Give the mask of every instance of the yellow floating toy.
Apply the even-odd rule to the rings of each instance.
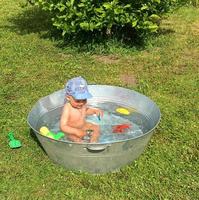
[[[124,115],[129,115],[130,113],[128,109],[120,107],[121,108],[117,108],[116,111],[116,112],[120,113]]]
[[[40,128],[40,134],[45,135],[43,136],[47,136],[50,131],[49,130],[47,127],[44,126]]]

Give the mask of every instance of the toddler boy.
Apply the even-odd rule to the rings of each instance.
[[[66,102],[63,108],[63,111],[61,116],[60,125],[60,130],[67,134],[68,138],[69,139],[74,142],[82,143],[84,141],[83,138],[88,134],[90,134],[90,141],[88,142],[92,143],[97,142],[100,133],[100,129],[98,125],[90,123],[86,121],[86,116],[96,114],[96,115],[101,117],[103,116],[103,112],[99,109],[90,107],[87,106],[87,99],[92,97],[92,96],[88,90],[87,83],[85,79],[84,79],[80,76],[81,77],[76,77],[71,79],[67,82],[65,87],[66,95]]]

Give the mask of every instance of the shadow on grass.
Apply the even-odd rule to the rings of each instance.
[[[39,141],[34,132],[31,128],[29,129],[31,138],[37,143],[39,147],[43,150],[45,154],[47,154],[45,150]]]
[[[118,48],[139,49],[143,49],[145,44],[144,43],[144,39],[137,34],[135,30],[130,29],[126,27],[121,28],[116,26],[112,27],[110,34],[109,32],[108,34],[106,29],[99,31],[82,31],[77,34],[70,35],[66,35],[63,40],[62,40],[56,45],[61,48],[66,48],[68,45],[79,52],[88,52],[104,54],[112,52],[114,48]]]
[[[17,32],[18,34],[23,35],[33,33],[39,33],[41,36],[42,37],[50,38],[52,36],[49,34],[54,34],[55,29],[54,28],[52,25],[51,20],[51,16],[46,12],[37,7],[32,7],[24,9],[23,12],[13,17],[9,18],[9,21],[14,25],[10,27],[11,31]]]
[[[133,29],[129,27],[123,27],[121,28],[116,26],[112,28],[111,34],[110,32],[108,35],[106,30],[85,32],[83,31],[76,34],[67,35],[63,38],[60,31],[53,27],[50,14],[44,11],[37,7],[32,7],[24,8],[23,12],[17,16],[10,18],[9,21],[14,25],[10,27],[5,27],[21,35],[33,33],[38,33],[41,38],[47,38],[56,41],[56,46],[63,49],[68,48],[73,51],[82,52],[103,53],[107,53],[111,52],[111,47],[120,47],[130,49],[144,50],[147,39],[147,37],[137,32]],[[158,34],[170,34],[174,32],[170,29],[161,29]]]
[[[158,33],[159,35],[163,35],[174,34],[175,32],[176,31],[170,28],[164,28],[160,27]]]

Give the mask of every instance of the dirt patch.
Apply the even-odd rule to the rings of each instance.
[[[185,72],[187,68],[187,65],[185,64],[180,64],[182,65],[175,66],[171,69],[174,74],[179,75],[183,75]]]
[[[70,54],[58,53],[60,60],[65,60],[73,57],[72,56],[71,54]]]
[[[194,35],[199,35],[199,22],[197,22],[193,24],[192,29]]]
[[[188,49],[185,49],[183,55],[182,54],[182,59],[186,61],[186,60],[191,61],[189,60],[194,60],[199,61],[199,50],[197,49],[190,49],[192,50]]]
[[[123,73],[123,74],[120,75],[120,80],[126,85],[136,86],[138,82],[135,76],[133,75],[131,75]]]
[[[118,56],[112,55],[98,55],[96,56],[97,55],[93,56],[96,61],[101,62],[105,64],[113,64],[118,63],[120,58]]]

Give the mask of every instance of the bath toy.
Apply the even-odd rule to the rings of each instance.
[[[46,127],[44,126],[40,128],[40,134],[44,135],[45,136],[49,133],[49,129]]]
[[[61,132],[59,132],[55,134],[53,134],[53,139],[58,140],[64,137],[66,135],[64,133],[60,131]]]
[[[129,124],[120,124],[122,125],[117,125],[113,126],[112,132],[115,133],[119,133],[117,134],[123,133],[127,130],[125,129],[128,129],[132,126]]]
[[[84,136],[83,139],[84,140],[88,142],[89,142],[92,135],[93,131],[92,129],[88,129],[87,131],[86,129],[86,134],[88,134]]]
[[[47,127],[44,126],[40,128],[40,134],[50,138],[53,139],[58,140],[62,138],[62,136],[63,138],[65,134],[62,132],[54,133],[50,131]]]
[[[53,137],[53,133],[49,131],[50,130],[46,127],[41,127],[40,130],[40,134],[44,136],[48,137],[52,139],[55,139]]]
[[[101,120],[101,118],[100,114],[97,116],[99,121]]]
[[[129,110],[125,108],[120,107],[116,109],[116,113],[117,112],[124,115],[129,115],[130,114]]]
[[[16,140],[14,137],[14,136],[13,132],[9,132],[8,135],[9,140],[9,144],[10,148],[18,148],[22,146],[21,143],[21,141],[20,140]]]

